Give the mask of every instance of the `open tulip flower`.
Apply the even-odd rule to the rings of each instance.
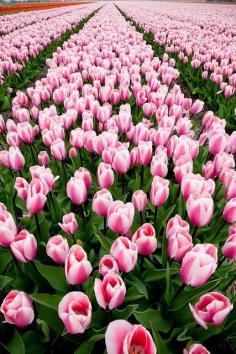
[[[107,2],[74,3],[70,2],[36,4],[41,10],[24,12],[24,5],[13,14],[0,16],[0,315],[0,352],[45,354],[58,352],[100,354],[236,354],[235,333],[236,209],[236,122],[235,118],[236,96],[236,7],[232,5],[185,3],[118,1],[114,4]]]

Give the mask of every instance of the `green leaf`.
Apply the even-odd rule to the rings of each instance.
[[[117,319],[123,319],[127,320],[135,311],[138,307],[138,305],[129,305],[122,309],[116,309],[112,310],[112,317],[114,320]]]
[[[166,269],[148,269],[148,270],[144,272],[144,276],[145,282],[155,282],[160,280],[165,279],[166,275]],[[170,275],[178,274],[179,272],[179,270],[178,269],[170,268]]]
[[[67,292],[68,290],[68,284],[67,286],[65,275],[64,268],[57,266],[53,266],[45,265],[35,260],[34,263],[36,267],[40,273],[50,284],[53,288],[62,292]]]
[[[114,241],[110,239],[109,240],[107,236],[98,234],[96,233],[95,235],[98,240],[99,241],[101,245],[107,253],[109,253],[111,248],[111,246],[113,242]]]
[[[1,275],[0,276],[0,290],[3,290],[6,285],[12,282],[13,279],[9,277]]]
[[[125,280],[127,282],[131,285],[135,287],[147,300],[148,298],[148,294],[147,289],[144,283],[144,282],[134,275],[130,274],[129,274]]]
[[[24,340],[25,350],[26,354],[32,354],[32,353],[36,354],[40,354],[44,353],[44,344],[40,342],[40,337],[39,332],[38,332],[35,330],[27,330],[22,336],[23,342]]]
[[[58,309],[59,302],[61,301],[62,297],[57,295],[51,295],[43,293],[37,293],[39,294],[35,294],[31,295],[31,298],[37,303],[46,307],[54,310],[57,311]]]
[[[169,354],[169,352],[166,345],[156,328],[155,328],[151,325],[152,334],[154,342],[155,342],[157,348],[157,352],[161,354]]]
[[[0,250],[0,273],[2,274],[5,270],[11,261],[12,259],[11,252],[8,250]]]
[[[75,352],[73,353],[76,354],[89,354],[91,353],[95,343],[93,342],[85,341],[87,342],[85,342],[77,348]]]
[[[126,302],[134,301],[143,297],[143,296],[136,288],[132,287],[128,288],[125,299],[125,303]]]
[[[152,309],[148,309],[145,311],[140,312],[135,310],[134,315],[137,321],[143,325],[145,327],[151,329],[152,325],[153,326],[163,333],[167,333],[170,329],[171,328],[172,322],[170,318],[166,319],[162,317],[160,311]]]
[[[6,344],[3,344],[1,341],[0,344],[11,354],[25,354],[25,346],[22,338],[18,331],[15,329],[12,337],[10,341]]]

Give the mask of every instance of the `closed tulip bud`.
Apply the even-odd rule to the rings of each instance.
[[[11,146],[9,149],[9,156],[10,168],[16,171],[17,171],[21,170],[24,166],[25,165],[25,161],[24,157],[21,152],[19,148],[14,146]]]
[[[135,210],[139,211],[140,212],[144,210],[147,206],[147,196],[145,192],[141,190],[138,190],[134,192],[132,196],[132,202],[134,206]]]
[[[205,180],[200,174],[196,174],[190,173],[184,176],[181,182],[181,191],[184,198],[186,200],[188,199],[190,195],[196,194],[209,193],[211,196],[214,192],[215,188],[215,184],[213,180],[211,179]]]
[[[89,326],[91,322],[92,314],[92,306],[90,302],[88,296],[81,292],[76,291],[70,292],[63,297],[59,304],[58,309],[58,314],[60,318],[63,322],[66,329],[68,333],[73,334],[79,334],[84,333]]]
[[[181,262],[186,253],[190,251],[193,247],[192,238],[189,234],[189,233],[183,230],[179,230],[172,234],[168,239],[168,247],[167,252],[169,257],[174,259]]]
[[[35,136],[35,130],[30,123],[26,122],[22,123],[19,123],[17,126],[17,131],[21,140],[27,144],[31,144],[34,142]]]
[[[217,249],[214,245],[210,244],[196,244],[192,249],[192,250],[186,253],[182,261],[182,264],[180,270],[180,276],[182,280],[185,284],[190,285],[194,287],[200,286],[207,282],[210,277],[215,271],[217,267]]]
[[[236,233],[230,235],[229,236],[224,245],[222,249],[222,252],[225,257],[230,260],[236,260]]]
[[[71,200],[73,204],[79,205],[83,203],[87,200],[87,190],[85,184],[83,180],[75,177],[71,177],[67,184],[67,195]]]
[[[225,207],[223,212],[223,216],[226,221],[230,223],[235,223],[236,221],[236,198],[231,198],[233,199],[229,200]]]
[[[193,105],[192,103],[191,111],[193,114],[197,114],[201,112],[203,108],[204,104],[204,102],[200,100],[195,100],[197,101],[194,101]]]
[[[14,239],[17,233],[17,230],[15,222],[11,214],[6,210],[1,210],[0,213],[0,246],[3,247],[9,247],[11,243]]]
[[[150,171],[153,176],[157,176],[162,177],[164,178],[167,174],[168,172],[168,168],[167,164],[165,160],[160,158],[158,155],[154,155],[152,158],[150,169]]]
[[[11,243],[10,247],[13,254],[16,259],[21,262],[25,263],[29,261],[31,261],[36,258],[37,246],[37,242],[34,236],[27,231],[26,230],[22,230],[13,240]]]
[[[132,123],[132,117],[130,112],[124,111],[126,112],[120,112],[118,116],[116,118],[116,122],[119,129],[122,133],[125,133],[129,131],[131,127]]]
[[[149,332],[141,325],[131,325],[128,321],[124,320],[115,320],[108,325],[105,335],[105,338],[107,354],[134,353],[132,354],[138,353],[153,354],[157,353],[155,345],[153,340]]]
[[[223,133],[219,132],[221,133],[216,133],[210,136],[209,139],[209,149],[210,153],[214,154],[215,155],[225,150],[226,147],[228,143],[228,138],[227,134]]]
[[[50,147],[50,151],[52,155],[55,159],[60,161],[65,160],[66,156],[67,156],[67,152],[65,143],[62,139],[58,138],[57,139],[53,141],[51,146]]]
[[[138,250],[137,245],[133,242],[128,239],[128,238],[121,236],[116,239],[113,243],[110,251],[111,255],[115,258],[118,264],[119,270],[126,273],[131,271],[135,266],[137,262]]]
[[[46,194],[47,194],[47,190],[45,189],[45,185],[37,178],[33,178],[28,186],[26,202],[27,209],[33,214],[41,212],[47,199]]]
[[[105,188],[101,190],[97,192],[96,192],[93,198],[92,205],[92,210],[97,214],[102,217],[107,217],[108,209],[111,204],[112,204],[113,200],[111,193],[106,189]]]
[[[46,252],[49,258],[50,257],[55,263],[60,264],[64,264],[65,262],[65,260],[69,251],[69,248],[68,241],[60,235],[56,235],[54,236],[49,238],[49,239],[46,246]]]
[[[34,318],[34,311],[32,303],[30,299],[27,294],[22,291],[12,290],[8,294],[4,299],[1,306],[0,310],[2,313],[6,322],[10,324],[16,325],[18,327],[25,327],[29,325],[33,322]]]
[[[137,246],[139,255],[140,254],[146,256],[151,254],[154,253],[157,247],[157,242],[156,235],[154,227],[150,224],[146,223],[137,229],[132,238],[132,242],[134,242]]]
[[[175,159],[175,165],[174,170],[175,178],[178,183],[181,183],[182,180],[185,175],[192,172],[193,170],[193,162],[190,156],[186,155],[182,155],[184,156],[180,156],[176,161]]]
[[[150,196],[150,200],[152,204],[159,207],[163,205],[167,200],[169,195],[169,181],[158,176],[155,176],[153,179],[151,187]]]
[[[187,221],[183,220],[180,215],[176,214],[175,216],[170,219],[169,220],[167,224],[166,231],[166,237],[169,238],[174,234],[178,233],[176,232],[181,232],[189,234],[190,230],[190,227]]]
[[[137,147],[137,162],[138,164],[146,166],[150,164],[152,156],[152,142],[150,141],[146,142],[140,142]]]
[[[82,167],[80,167],[79,170],[76,171],[74,175],[76,177],[74,178],[82,179],[84,182],[85,186],[87,190],[87,192],[90,188],[92,184],[92,179],[90,173],[86,168]]]
[[[122,147],[120,150],[118,147],[114,153],[112,161],[112,166],[117,173],[121,174],[125,174],[128,170],[130,166],[130,154],[128,150],[128,149]]]
[[[117,200],[110,204],[107,215],[108,221],[108,225],[110,229],[119,234],[125,234],[130,228],[132,226],[134,214],[134,207],[132,203],[127,203],[125,204],[121,201]]]
[[[124,301],[125,296],[126,292],[126,287],[124,282],[120,276],[116,273],[112,272],[108,272],[104,277],[103,280],[97,279],[95,279],[94,292],[95,290],[95,296],[98,303],[103,309],[109,308],[109,310],[111,310],[121,305]]]
[[[14,188],[16,189],[18,197],[22,199],[25,203],[26,202],[28,191],[28,183],[25,179],[21,177],[17,177],[15,183]]]
[[[99,273],[103,276],[104,276],[109,273],[109,272],[118,273],[119,271],[118,265],[115,259],[115,258],[110,255],[105,255],[100,259],[99,266]]]
[[[71,130],[70,137],[70,144],[74,147],[78,149],[82,148],[84,143],[84,131],[82,129],[78,128]]]
[[[69,149],[69,153],[68,154],[69,156],[72,160],[76,158],[78,155],[76,148],[73,147]]]
[[[199,344],[193,344],[187,348],[185,348],[183,354],[210,354],[210,353],[203,345]]]
[[[207,329],[209,324],[215,327],[220,326],[231,311],[233,310],[233,306],[228,298],[222,294],[218,292],[212,292],[202,295],[197,303],[193,307],[190,303],[189,306],[194,318],[199,325],[205,329]]]
[[[64,232],[68,234],[73,234],[77,231],[78,227],[78,224],[76,220],[75,215],[74,213],[68,213],[63,216],[62,223],[59,223],[59,225]]]
[[[41,166],[43,166],[47,167],[50,161],[50,159],[48,153],[45,151],[40,151],[40,153],[38,155],[38,161]]]
[[[83,284],[88,278],[92,271],[92,267],[90,262],[88,261],[86,252],[83,249],[83,248],[78,245],[73,245],[70,249],[67,255],[65,262],[65,273],[67,281],[69,284],[76,285]]]
[[[194,226],[201,227],[209,224],[213,216],[214,208],[214,202],[210,194],[208,193],[203,193],[201,194],[190,194],[190,195],[187,201],[186,206],[187,212],[190,219]]]
[[[98,183],[101,188],[107,188],[107,189],[111,187],[114,181],[114,174],[110,164],[107,164],[103,162],[101,162],[98,167],[97,172],[97,179]]]

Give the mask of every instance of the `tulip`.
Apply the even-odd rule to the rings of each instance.
[[[190,227],[188,223],[184,220],[182,220],[181,215],[180,217],[177,213],[173,218],[169,219],[166,229],[166,237],[169,238],[174,234],[175,234],[178,232],[183,232],[189,234],[190,230]]]
[[[100,259],[99,266],[99,273],[103,276],[104,276],[109,272],[118,273],[119,271],[118,265],[115,259],[115,258],[110,255],[105,255]]]
[[[174,170],[175,178],[178,183],[181,183],[182,180],[185,175],[192,172],[193,170],[193,163],[191,157],[187,155],[182,155],[184,156],[180,156],[176,161],[175,159],[175,165]]]
[[[92,184],[92,179],[90,173],[86,168],[82,167],[80,167],[79,170],[76,171],[74,175],[76,178],[81,179],[82,179],[84,183],[87,190],[87,192],[90,188]]]
[[[182,261],[183,258],[187,252],[191,251],[192,247],[193,247],[192,238],[189,234],[189,233],[183,230],[179,230],[174,233],[168,237],[168,247],[167,252],[169,257],[174,259],[178,261]]]
[[[138,164],[146,166],[150,164],[152,155],[152,145],[151,141],[146,142],[142,141],[138,144],[137,149],[137,162]]]
[[[186,253],[183,259],[180,271],[180,275],[184,283],[190,285],[194,287],[203,285],[215,271],[217,267],[217,249],[214,245],[210,244],[196,244],[192,249],[192,250]]]
[[[74,213],[68,213],[63,216],[62,223],[59,223],[59,225],[64,232],[68,234],[73,234],[77,231],[78,227],[78,224],[76,220],[75,215]]]
[[[65,272],[66,278],[68,283],[73,285],[82,284],[87,280],[89,276],[92,271],[92,267],[90,263],[87,258],[87,255],[83,248],[78,245],[73,245],[70,249],[67,255],[65,262]]]
[[[128,238],[121,236],[114,241],[111,248],[111,254],[116,260],[118,264],[120,272],[130,272],[135,266],[137,262],[138,249],[135,243],[129,240]]]
[[[69,246],[67,240],[60,235],[56,235],[54,236],[49,238],[49,239],[46,246],[46,252],[49,257],[52,258],[55,263],[60,264],[64,264],[68,253],[69,251]]]
[[[25,327],[29,325],[33,322],[34,318],[34,310],[30,299],[27,294],[22,291],[12,290],[8,294],[4,299],[1,306],[0,310],[4,317],[6,322],[12,324],[16,325],[18,327]]]
[[[141,325],[131,325],[128,321],[124,320],[116,320],[109,323],[105,335],[105,339],[107,354],[135,353],[155,354],[157,353],[155,345],[151,336],[149,332]]]
[[[25,165],[25,161],[24,157],[21,152],[19,148],[15,146],[11,146],[9,149],[9,156],[10,168],[16,171],[17,171],[21,170],[24,166]]]
[[[155,252],[157,245],[156,233],[154,227],[150,224],[148,222],[137,229],[132,238],[132,242],[136,244],[138,249],[138,253],[145,256],[149,255]]]
[[[159,207],[163,205],[167,200],[169,195],[169,181],[161,177],[157,176],[156,175],[153,179],[151,187],[150,196],[150,200],[152,204]]]
[[[115,202],[111,203],[108,209],[107,215],[108,221],[108,225],[110,229],[119,234],[125,234],[130,228],[132,226],[134,214],[134,207],[132,203],[127,203],[125,204],[121,201],[113,201]]]
[[[130,155],[128,149],[122,147],[122,149],[117,148],[113,156],[112,162],[112,166],[117,173],[121,174],[125,174],[128,170],[130,166]]]
[[[209,224],[213,216],[214,208],[214,202],[212,198],[209,193],[203,193],[201,194],[191,194],[188,199],[186,205],[187,212],[190,219],[193,224],[197,227],[201,227]]]
[[[66,156],[67,156],[67,152],[66,148],[65,143],[62,139],[58,138],[57,139],[53,141],[50,147],[50,151],[52,155],[55,159],[60,161],[65,160]]]
[[[197,114],[201,112],[203,108],[204,104],[204,102],[200,100],[196,100],[193,104],[191,108],[191,112],[194,114]]]
[[[233,199],[229,200],[225,207],[223,211],[223,216],[226,221],[230,223],[235,223],[236,221],[236,198],[231,198]]]
[[[157,176],[162,177],[164,178],[167,174],[168,172],[168,168],[167,164],[168,160],[166,161],[163,160],[165,159],[159,159],[161,158],[157,155],[156,155],[152,157],[151,165],[150,167],[150,171],[153,176]]]
[[[89,326],[91,322],[92,314],[92,306],[90,302],[88,296],[81,292],[75,291],[74,292],[70,292],[63,297],[59,304],[58,309],[58,314],[60,318],[63,322],[66,329],[68,333],[73,334],[84,333]]]
[[[71,200],[73,204],[79,205],[85,202],[87,198],[87,190],[85,184],[83,180],[75,177],[71,177],[67,184],[67,195]]]
[[[225,257],[230,260],[236,260],[236,233],[232,234],[231,234],[226,241],[222,249],[222,252]]]
[[[82,129],[78,128],[71,130],[70,137],[70,144],[78,149],[82,148],[84,143],[84,134],[83,136],[84,131]]]
[[[211,179],[205,180],[202,176],[198,174],[188,173],[183,178],[181,182],[181,191],[185,200],[187,200],[188,199],[190,195],[201,194],[206,193],[213,194],[215,189],[215,184],[213,180]]]
[[[40,153],[38,155],[38,161],[41,166],[43,166],[47,167],[50,161],[50,159],[48,153],[45,151],[40,151]]]
[[[21,262],[25,263],[29,261],[31,261],[36,258],[37,246],[37,242],[34,236],[25,230],[22,230],[13,240],[10,245],[11,250],[16,259]]]
[[[210,353],[203,345],[199,344],[193,344],[187,348],[185,348],[183,354],[210,354]]]
[[[97,179],[98,183],[101,188],[105,188],[107,189],[111,187],[114,181],[114,174],[110,164],[107,164],[103,162],[101,162],[98,167],[97,172]]]
[[[11,214],[6,210],[1,210],[0,213],[0,246],[3,247],[9,247],[11,243],[14,239],[17,234],[17,230],[15,222]]]
[[[103,280],[97,279],[96,277],[94,286],[95,296],[97,301],[100,306],[104,309],[109,308],[109,310],[111,310],[121,305],[124,301],[125,296],[126,292],[126,287],[124,282],[120,276],[116,273],[110,271],[105,275]]]
[[[193,306],[189,304],[190,309],[197,323],[205,329],[207,329],[209,324],[216,327],[222,324],[229,313],[232,311],[233,307],[228,298],[222,294],[217,292],[211,292],[201,296],[197,303]]]
[[[113,200],[111,193],[106,189],[105,188],[101,190],[97,192],[96,192],[93,198],[92,205],[92,210],[97,214],[102,217],[106,218],[107,216],[108,210],[110,205],[112,204]]]
[[[147,196],[145,192],[141,190],[138,190],[134,192],[132,196],[132,202],[134,206],[135,210],[139,211],[140,212],[144,210],[147,206]]]
[[[47,199],[46,194],[47,194],[47,190],[45,189],[45,185],[37,178],[33,178],[28,186],[26,202],[27,209],[33,214],[41,212]]]

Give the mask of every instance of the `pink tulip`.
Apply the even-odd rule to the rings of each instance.
[[[209,324],[216,327],[222,324],[229,313],[232,311],[233,307],[228,298],[222,294],[217,292],[211,292],[201,296],[197,303],[193,306],[189,304],[190,309],[197,323],[205,329],[207,329]]]
[[[35,136],[35,130],[29,122],[25,122],[23,123],[19,123],[17,126],[17,131],[21,140],[27,144],[31,144],[34,142]]]
[[[21,152],[19,148],[15,146],[11,146],[9,149],[9,156],[10,168],[16,171],[17,171],[21,170],[24,166],[25,165],[25,161],[24,157]]]
[[[85,184],[83,180],[75,177],[71,177],[67,184],[67,195],[71,200],[73,204],[79,205],[85,202],[87,198],[87,190]]]
[[[235,223],[231,225],[229,229],[229,236],[230,236],[236,233],[236,223]]]
[[[114,241],[111,248],[111,254],[116,260],[118,264],[120,272],[130,272],[135,266],[137,262],[138,249],[135,243],[129,240],[128,238],[121,236]]]
[[[163,205],[167,200],[169,195],[169,181],[161,177],[157,176],[156,175],[153,179],[151,187],[150,196],[150,200],[152,204],[159,207]]]
[[[117,148],[113,156],[112,162],[112,166],[115,171],[120,174],[125,174],[128,170],[130,166],[130,155],[128,149],[127,149],[123,147],[121,149]]]
[[[165,178],[164,177],[167,175],[168,171],[168,165],[167,167],[168,160],[166,161],[165,162],[163,158],[161,159],[159,155],[154,155],[152,158],[150,169],[150,171],[153,176],[157,176]]]
[[[184,259],[183,257],[180,273],[183,282],[194,287],[203,285],[215,271],[217,267],[217,249],[214,245],[210,244],[196,244],[192,249],[192,250],[185,254]]]
[[[111,204],[112,204],[113,200],[111,193],[106,189],[105,188],[101,190],[97,192],[96,192],[93,198],[92,206],[92,210],[97,214],[102,217],[107,217],[108,209]]]
[[[229,200],[225,207],[223,211],[223,216],[226,221],[230,223],[235,223],[236,221],[236,198],[231,198],[233,199]]]
[[[183,178],[181,182],[181,191],[184,198],[186,200],[188,199],[190,195],[196,194],[209,193],[211,196],[214,192],[215,188],[215,184],[213,180],[211,179],[206,180],[199,174],[187,173]]]
[[[187,155],[182,155],[184,156],[180,156],[176,161],[175,159],[175,165],[174,170],[175,178],[178,183],[181,183],[182,180],[185,175],[192,172],[193,170],[193,163],[191,157]]]
[[[60,318],[63,322],[66,329],[68,333],[73,334],[84,333],[89,326],[91,322],[92,314],[92,307],[88,297],[83,292],[73,291],[75,292],[70,292],[63,297],[59,304],[58,309],[58,314]]]
[[[200,194],[190,194],[190,195],[186,203],[186,207],[188,215],[194,226],[201,227],[209,224],[213,216],[214,208],[214,202],[210,194],[208,193],[204,193]]]
[[[18,327],[25,327],[29,325],[33,322],[34,318],[34,310],[30,299],[27,294],[22,291],[12,290],[8,294],[3,301],[0,309],[4,317],[6,322],[12,324],[16,325]]]
[[[132,203],[127,203],[125,204],[121,201],[113,201],[115,202],[111,203],[108,209],[107,215],[108,219],[108,225],[110,229],[119,234],[125,234],[130,228],[132,226],[134,214],[134,207]]]
[[[33,178],[28,186],[26,204],[28,211],[29,211],[33,214],[41,212],[47,199],[46,194],[47,194],[47,190],[45,190],[45,185],[39,179],[35,178]]]
[[[182,220],[181,216],[180,216],[177,214],[168,221],[166,229],[166,237],[169,239],[172,235],[177,233],[178,232],[183,232],[189,234],[190,230],[190,227],[188,223],[184,220]]]
[[[192,239],[191,235],[187,232],[183,230],[179,230],[174,233],[168,237],[168,247],[167,252],[169,257],[174,259],[178,261],[182,261],[183,258],[187,252],[191,251],[191,250],[193,246]]]
[[[97,174],[97,179],[98,183],[101,188],[105,188],[107,189],[111,187],[114,181],[114,174],[110,164],[107,164],[103,162],[102,162],[98,165]]]
[[[78,128],[71,130],[70,137],[70,144],[78,149],[82,148],[84,143],[84,134],[83,136],[84,131],[82,129]]]
[[[157,242],[156,235],[154,227],[151,224],[147,223],[139,227],[134,234],[132,238],[132,242],[134,242],[137,246],[139,255],[140,254],[146,256],[151,254],[154,253],[157,247]]]
[[[64,232],[68,234],[73,234],[77,231],[78,227],[78,224],[76,220],[75,215],[74,213],[68,213],[63,216],[62,223],[59,223],[59,225]]]
[[[76,171],[74,175],[76,178],[81,179],[84,181],[85,186],[87,190],[87,192],[90,188],[92,184],[92,179],[90,173],[86,168],[82,167],[80,167],[79,170]]]
[[[103,276],[104,276],[109,272],[118,273],[119,271],[118,265],[115,259],[115,258],[110,255],[105,255],[100,259],[99,266],[99,273]]]
[[[21,230],[13,240],[11,243],[10,247],[13,254],[18,261],[25,263],[29,261],[31,261],[36,258],[37,248],[37,242],[34,236],[27,231],[25,230]]]
[[[193,344],[187,348],[185,348],[183,354],[210,354],[210,353],[203,345],[199,344]]]
[[[236,260],[236,233],[230,235],[229,236],[224,245],[222,249],[222,252],[225,257],[230,260]]]
[[[38,155],[38,161],[41,166],[43,166],[47,167],[50,161],[50,159],[48,153],[45,151],[40,151],[40,153]]]
[[[201,112],[203,108],[204,104],[204,102],[200,100],[196,100],[193,104],[191,108],[191,112],[194,114],[197,114]]]
[[[219,133],[215,133],[209,137],[209,152],[215,155],[219,153],[224,151],[228,143],[228,138],[227,134],[220,132]]]
[[[146,166],[150,164],[152,156],[152,145],[151,141],[146,142],[142,141],[138,144],[137,149],[137,162],[138,164]]]
[[[46,252],[49,257],[52,258],[55,263],[60,264],[64,264],[68,253],[69,252],[69,248],[67,240],[60,235],[56,235],[54,236],[49,238],[49,239],[46,246]]]
[[[109,308],[109,310],[111,310],[121,305],[124,301],[125,296],[126,292],[126,287],[124,282],[120,276],[116,273],[109,271],[104,277],[104,279],[102,280],[96,278],[94,288],[96,299],[99,305],[104,309]]]
[[[52,191],[55,187],[55,183],[59,178],[59,176],[54,176],[50,168],[45,168],[45,166],[41,166],[35,165],[36,166],[32,166],[29,168],[32,178],[36,178],[40,180],[44,185],[47,192]]]
[[[16,189],[18,197],[22,199],[25,203],[27,199],[28,189],[28,183],[24,178],[20,177],[16,177],[16,179],[14,187]]]
[[[87,280],[89,276],[92,271],[92,267],[90,263],[87,258],[87,255],[83,248],[78,245],[73,245],[70,249],[65,261],[65,273],[68,283],[73,285],[82,284]]]
[[[124,320],[116,320],[109,323],[105,335],[105,339],[107,354],[135,353],[156,354],[156,348],[152,338],[149,332],[141,325],[131,325],[128,321]]]
[[[145,192],[141,190],[138,190],[134,192],[132,196],[132,202],[134,206],[135,210],[139,211],[139,212],[144,210],[147,206],[147,196]]]
[[[15,237],[17,234],[17,230],[15,222],[11,214],[6,210],[1,210],[0,213],[0,246],[3,247],[9,247],[11,243],[15,238]]]
[[[65,160],[66,156],[67,156],[67,152],[66,148],[65,143],[62,139],[58,138],[57,139],[53,141],[50,147],[50,151],[52,155],[55,159],[60,161]]]

